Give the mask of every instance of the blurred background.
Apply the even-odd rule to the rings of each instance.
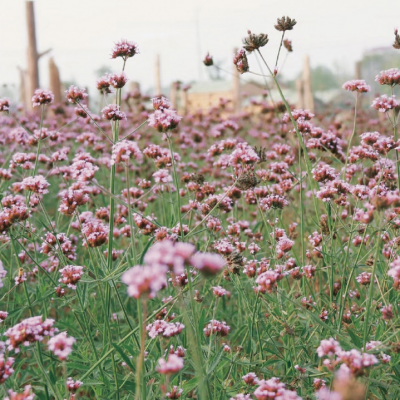
[[[116,72],[122,69],[122,60],[111,60],[110,55],[113,44],[122,38],[135,41],[141,53],[128,61],[126,71],[131,83],[131,89],[138,89],[150,95],[161,94],[176,97],[175,101],[189,109],[210,107],[222,97],[233,98],[240,92],[242,107],[252,99],[262,98],[263,78],[248,74],[237,76],[233,68],[232,59],[235,49],[240,48],[248,29],[255,33],[267,33],[271,41],[261,50],[273,69],[281,35],[274,27],[277,18],[286,15],[297,20],[297,25],[284,36],[292,41],[293,52],[289,53],[283,49],[278,68],[280,78],[292,103],[311,108],[334,102],[339,105],[347,100],[340,86],[348,79],[363,78],[373,87],[371,96],[380,90],[374,83],[375,76],[380,70],[400,66],[400,51],[392,48],[394,27],[400,26],[400,1],[386,0],[379,2],[372,0],[336,0],[331,2],[316,0],[201,0],[137,1],[133,0],[36,0],[29,6],[25,0],[0,0],[3,7],[0,16],[0,95],[24,104],[33,92],[26,81],[32,72],[28,54],[32,54],[32,18],[35,24],[38,83],[41,88],[52,88],[51,80],[62,89],[73,83],[88,88],[94,107],[100,106],[100,99],[95,88],[95,80],[106,72]],[[254,55],[249,55],[250,70],[259,73],[263,71]],[[208,51],[217,67],[206,68],[202,62]],[[312,91],[313,104],[305,104],[301,92]],[[54,70],[58,75],[59,83],[54,82]],[[184,88],[184,98],[176,94]]]

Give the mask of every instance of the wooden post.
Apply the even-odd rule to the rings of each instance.
[[[303,81],[301,78],[296,80],[296,85],[297,101],[296,108],[300,109],[304,109],[304,88]]]
[[[239,112],[241,107],[240,94],[240,75],[238,71],[237,70],[236,66],[234,66],[233,77],[232,97],[234,109],[237,112]],[[234,53],[236,53],[238,49],[234,49]]]
[[[27,61],[27,81],[25,86],[27,95],[28,96],[32,97],[35,90],[40,87],[39,76],[39,69],[38,62],[40,57],[48,53],[50,49],[38,54],[37,48],[36,31],[35,23],[34,6],[33,1],[26,1],[26,6],[27,28],[28,38]],[[27,105],[29,110],[33,110],[32,103],[31,100]]]
[[[177,82],[172,82],[170,90],[170,101],[173,109],[177,110],[178,100],[178,86]]]
[[[57,104],[61,102],[62,101],[61,92],[61,84],[60,79],[59,70],[52,57],[50,57],[49,60],[49,77],[50,89],[54,95],[54,102]]]
[[[22,67],[17,67],[19,72],[19,79],[20,83],[19,90],[19,101],[25,111],[27,108],[27,102],[26,83],[26,71],[21,68]]]
[[[160,61],[160,57],[157,53],[155,61],[155,89],[154,87],[155,92],[154,95],[157,96],[161,95],[162,93],[161,84],[161,80]]]
[[[304,103],[304,107],[312,112],[314,111],[314,101],[311,82],[311,73],[309,56],[307,55],[304,60],[303,77]]]

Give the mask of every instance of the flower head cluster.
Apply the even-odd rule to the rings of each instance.
[[[370,91],[370,86],[366,84],[365,80],[352,80],[345,82],[342,86],[344,90],[361,93],[365,93]]]
[[[243,47],[246,51],[250,53],[255,50],[259,49],[259,48],[264,46],[268,43],[269,39],[267,34],[254,34],[250,32],[252,31],[248,31],[248,37],[244,38],[243,41]]]
[[[59,271],[62,277],[59,280],[59,282],[65,284],[70,288],[75,290],[76,288],[76,284],[81,278],[83,274],[83,268],[85,267],[72,265],[67,265]]]
[[[45,178],[41,175],[36,176],[24,178],[22,182],[21,183],[22,188],[25,190],[31,191],[38,194],[47,194],[48,190],[47,189],[50,185]]]
[[[9,338],[6,342],[9,350],[13,350],[17,353],[20,351],[19,347],[22,345],[27,346],[31,343],[37,342],[43,340],[44,336],[53,336],[57,329],[53,327],[54,323],[54,319],[48,319],[42,320],[42,316],[37,316],[26,319],[14,326],[8,329],[4,334]]]
[[[66,332],[62,332],[57,335],[52,337],[48,342],[48,346],[49,350],[61,360],[66,360],[68,356],[72,351],[72,347],[76,340],[72,337],[68,337]]]
[[[237,71],[241,74],[242,74],[249,71],[249,66],[245,50],[242,48],[237,51],[233,58],[233,63],[236,67]]]
[[[128,295],[132,297],[137,298],[144,296],[151,298],[155,297],[158,291],[166,287],[167,283],[166,274],[168,269],[165,265],[153,264],[154,265],[139,266],[135,266],[124,273],[121,278],[122,282],[128,286]]]
[[[394,95],[392,96],[382,95],[381,97],[374,99],[371,106],[375,109],[380,112],[385,113],[395,108],[400,106],[400,103],[396,100]]]
[[[0,99],[0,112],[9,111],[10,104],[8,99],[4,98],[1,98],[3,99]]]
[[[139,53],[139,49],[136,43],[134,42],[123,39],[116,43],[115,44],[112,50],[111,58],[116,59],[114,58],[120,57],[126,60],[131,57]]]
[[[128,78],[125,72],[121,71],[123,72],[109,74],[108,76],[108,80],[111,86],[112,86],[116,89],[120,89],[120,88],[124,87],[128,80]]]
[[[184,366],[184,362],[182,358],[174,354],[169,354],[167,360],[163,359],[165,358],[160,358],[158,361],[158,365],[156,368],[159,373],[166,375],[170,375],[179,372]]]
[[[205,336],[209,337],[211,335],[227,336],[229,332],[230,328],[231,327],[227,325],[225,321],[219,322],[221,321],[215,320],[210,320],[210,321],[204,329],[203,329]]]
[[[14,370],[12,367],[14,363],[14,358],[10,357],[9,356],[6,360],[5,355],[0,353],[0,384],[2,384],[13,374]]]
[[[160,108],[153,111],[155,112],[149,115],[148,121],[148,125],[158,130],[157,131],[165,133],[176,128],[183,117],[179,116],[175,110],[167,108]]]
[[[83,88],[78,88],[77,86],[71,85],[68,90],[65,91],[67,100],[71,103],[76,103],[82,101],[84,101],[87,96],[88,98],[88,94],[87,94],[85,89]]]
[[[126,116],[124,112],[120,111],[120,107],[116,104],[110,104],[102,109],[102,117],[105,119],[112,121],[127,120]]]
[[[33,107],[37,107],[42,105],[51,104],[54,100],[54,95],[51,91],[42,89],[36,89],[32,98]]]
[[[92,219],[83,224],[82,228],[82,232],[84,239],[84,246],[95,247],[101,246],[103,244],[108,242],[108,237],[109,227],[104,224],[98,220]]]
[[[21,393],[14,392],[14,391],[10,389],[8,392],[9,396],[7,396],[3,399],[6,400],[34,400],[35,396],[36,395],[32,392],[31,387],[32,386],[28,385],[24,387],[24,391]]]
[[[126,162],[130,159],[134,159],[138,164],[142,163],[143,159],[143,155],[136,142],[127,140],[122,140],[113,145],[112,151],[111,164]]]
[[[396,68],[392,68],[392,69],[381,71],[379,75],[376,76],[375,81],[379,83],[381,85],[386,85],[391,86],[400,85],[400,70]]]
[[[147,325],[146,330],[148,331],[148,335],[153,339],[158,336],[168,337],[172,337],[180,334],[185,327],[184,325],[178,322],[174,323],[169,323],[163,320],[157,320],[153,323]]]

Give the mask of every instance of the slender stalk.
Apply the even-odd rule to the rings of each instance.
[[[136,379],[136,391],[135,400],[146,399],[146,387],[144,379],[144,358],[145,346],[146,328],[145,323],[147,316],[147,300],[143,300],[143,308],[142,305],[142,300],[139,298],[137,302],[138,322],[140,334],[140,351],[139,356],[137,360]]]
[[[177,197],[177,213],[179,221],[180,229],[180,235],[183,240],[184,235],[183,228],[181,210],[180,190],[179,187],[179,178],[177,175],[172,144],[172,142],[171,138],[167,135],[167,138],[171,155],[171,157],[173,168],[174,181],[176,189]]]

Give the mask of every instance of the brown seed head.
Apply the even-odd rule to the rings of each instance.
[[[275,25],[275,29],[283,32],[288,30],[292,30],[294,26],[295,26],[297,22],[295,19],[291,19],[291,18],[287,16],[283,16],[282,18],[278,18],[277,20],[277,24]]]
[[[400,36],[397,29],[396,28],[394,32],[395,36],[395,40],[393,46],[396,49],[400,49]]]
[[[288,52],[293,52],[292,42],[290,40],[286,39],[283,42],[284,47],[286,48]]]
[[[243,39],[244,49],[250,53],[255,50],[259,49],[259,48],[264,46],[268,43],[269,39],[268,40],[268,35],[263,33],[256,35],[258,34],[252,34],[251,31],[248,31],[249,36]]]

